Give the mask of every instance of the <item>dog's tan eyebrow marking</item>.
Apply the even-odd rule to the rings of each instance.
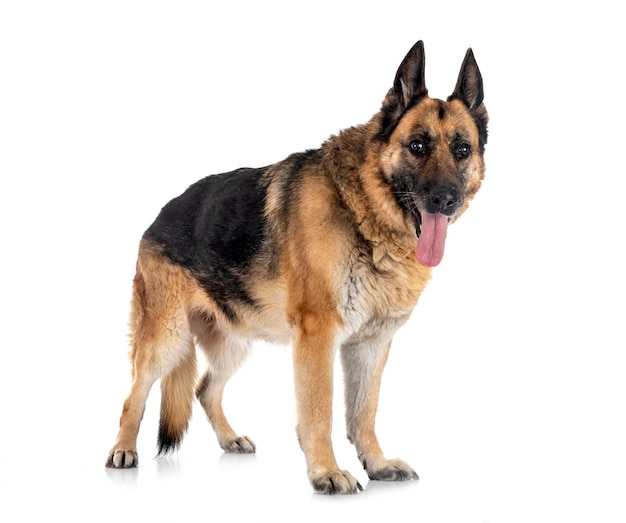
[[[454,143],[467,142],[469,142],[471,139],[467,133],[458,131],[454,133],[454,134],[451,141]]]

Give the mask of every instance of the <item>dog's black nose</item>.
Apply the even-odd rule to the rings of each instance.
[[[426,212],[434,214],[443,214],[451,217],[458,209],[461,202],[459,200],[458,190],[453,186],[446,184],[434,183],[425,188],[425,196]]]

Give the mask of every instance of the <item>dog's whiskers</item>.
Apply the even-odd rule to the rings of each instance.
[[[397,198],[400,203],[405,206],[409,208],[411,211],[416,212],[418,211],[417,206],[417,196],[414,192],[410,191],[395,191],[394,194]]]

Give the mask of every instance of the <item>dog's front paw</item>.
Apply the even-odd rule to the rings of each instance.
[[[120,449],[114,448],[110,452],[106,462],[106,467],[119,469],[136,467],[138,464],[138,455],[135,449]]]
[[[250,454],[256,452],[256,446],[251,439],[246,436],[243,436],[229,441],[221,442],[220,443],[221,448],[227,453],[244,454]]]
[[[310,476],[313,487],[316,493],[327,494],[355,494],[364,489],[360,484],[349,472],[337,470],[330,472]]]
[[[417,480],[419,479],[417,474],[408,464],[401,460],[397,459],[390,460],[386,460],[381,463],[371,463],[373,464],[363,463],[368,475],[371,480],[392,481],[398,481]]]

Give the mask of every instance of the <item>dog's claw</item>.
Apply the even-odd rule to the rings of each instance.
[[[364,490],[362,486],[349,472],[337,470],[326,474],[321,475],[311,479],[311,482],[316,493],[333,495],[338,494],[354,494]]]
[[[369,479],[373,480],[388,481],[397,481],[418,480],[419,478],[417,474],[408,464],[401,460],[397,459],[393,459],[386,462],[385,466],[375,469],[368,469],[366,468]]]
[[[107,460],[106,465],[107,468],[124,469],[137,467],[138,463],[138,455],[136,451],[131,449],[113,449],[110,453]]]
[[[251,454],[256,452],[256,446],[252,440],[246,436],[243,436],[238,438],[220,445],[223,450],[227,453],[240,454]]]

